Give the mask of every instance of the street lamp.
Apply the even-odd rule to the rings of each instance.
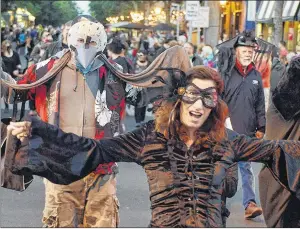
[[[156,7],[154,10],[155,14],[158,15],[160,14],[162,9],[160,7]]]
[[[144,14],[143,13],[135,12],[130,12],[130,15],[132,19],[132,22],[139,22],[143,20],[144,20]]]
[[[225,6],[227,1],[220,1],[220,5],[224,8]]]
[[[119,19],[119,17],[109,17],[105,19],[111,24],[117,23]]]
[[[166,20],[166,15],[165,11],[163,11],[161,7],[155,7],[152,11],[151,9],[149,16],[148,15],[148,20],[150,25],[154,25],[158,22],[165,22]]]

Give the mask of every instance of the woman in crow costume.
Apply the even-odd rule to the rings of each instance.
[[[128,162],[135,162],[143,167],[147,175],[149,185],[152,216],[150,227],[223,227],[221,196],[225,189],[224,182],[227,169],[234,163],[240,161],[264,162],[271,169],[273,174],[291,190],[296,196],[300,197],[299,185],[300,161],[300,141],[269,141],[238,135],[231,140],[227,137],[224,125],[227,114],[227,106],[220,98],[223,88],[223,83],[218,73],[206,67],[197,66],[185,73],[179,70],[167,69],[171,77],[163,79],[159,76],[152,80],[163,82],[169,88],[158,98],[162,99],[162,103],[155,112],[155,120],[145,124],[140,128],[113,138],[98,140],[81,137],[71,133],[65,133],[55,126],[43,122],[35,117],[31,117],[28,121],[17,123],[11,123],[8,129],[12,134],[11,143],[16,147],[9,152],[13,159],[11,169],[14,173],[26,175],[36,175],[44,177],[55,183],[62,184],[67,184],[82,178],[95,169],[99,163],[106,163],[111,161]]]

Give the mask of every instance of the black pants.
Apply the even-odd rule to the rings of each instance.
[[[5,106],[5,109],[9,109],[9,107],[8,103],[4,102]]]
[[[136,123],[139,123],[144,121],[145,120],[146,106],[142,107],[135,107],[135,119]]]
[[[35,110],[35,102],[33,100],[29,100],[29,106],[30,110]]]

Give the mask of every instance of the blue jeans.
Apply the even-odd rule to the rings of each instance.
[[[255,186],[254,179],[253,170],[250,162],[238,162],[238,165],[241,173],[242,179],[243,198],[243,205],[245,209],[246,209],[250,201],[255,202],[256,204],[255,197]]]

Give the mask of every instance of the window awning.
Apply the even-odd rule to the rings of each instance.
[[[257,14],[256,21],[262,23],[272,23],[274,16],[274,9],[275,1],[262,1],[259,7]],[[299,20],[299,16],[297,19],[297,12],[299,12],[300,2],[300,0],[296,0],[298,1],[284,1],[284,5],[283,9],[282,18],[283,21],[290,21]]]
[[[275,3],[275,1],[261,1],[257,14],[256,20],[257,22],[266,23],[272,23],[273,15],[274,11],[273,11]]]
[[[285,1],[283,11],[282,17],[283,21],[290,21],[297,20],[297,13],[299,10],[299,6],[300,2],[299,0],[297,1]]]

